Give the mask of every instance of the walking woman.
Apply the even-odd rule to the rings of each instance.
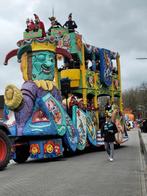
[[[108,113],[106,117],[106,120],[103,126],[102,125],[101,133],[101,137],[103,137],[104,138],[105,146],[106,151],[108,155],[110,161],[113,161],[114,157],[114,148],[115,134],[118,132],[117,129],[116,125],[112,122],[111,117],[111,113]]]

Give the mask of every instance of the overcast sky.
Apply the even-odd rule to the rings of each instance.
[[[0,34],[0,94],[4,93],[5,86],[8,84],[15,84],[20,88],[23,82],[19,64],[17,62],[16,57],[10,60],[8,66],[3,66],[4,59],[6,54],[13,49],[17,48],[16,43],[18,40],[23,39],[23,32],[26,27],[25,22],[27,18],[33,18],[33,13],[36,13],[45,24],[46,30],[50,27],[50,23],[48,19],[52,14],[52,8],[54,8],[55,15],[60,23],[63,24],[67,20],[68,14],[72,12],[73,16],[73,20],[75,20],[78,26],[77,31],[83,35],[83,39],[85,42],[100,48],[105,48],[119,53],[121,57],[122,85],[123,90],[136,87],[142,83],[147,81],[147,60],[136,60],[136,57],[147,57],[147,0],[95,0],[86,1],[86,0],[33,0],[1,0],[0,13],[0,23],[1,27]]]

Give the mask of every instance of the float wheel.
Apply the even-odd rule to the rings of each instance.
[[[4,131],[0,129],[0,170],[2,170],[6,167],[9,162],[10,158],[11,146],[10,140],[9,138]]]

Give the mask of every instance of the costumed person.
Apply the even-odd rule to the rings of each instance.
[[[35,25],[32,19],[30,20],[28,17],[26,21],[27,28],[24,30],[27,32],[34,31],[35,29]]]
[[[122,112],[120,112],[120,110],[118,106],[116,104],[112,113],[112,122],[115,123],[116,126],[118,131],[116,138],[116,140],[118,144],[122,143],[123,139],[124,129],[124,118]]]
[[[30,21],[30,26],[31,32],[33,30],[34,32],[35,28],[35,24],[32,18]]]
[[[72,13],[70,13],[68,17],[68,21],[66,21],[64,25],[63,26],[63,27],[68,28],[70,34],[70,32],[75,32],[75,28],[77,28],[77,23],[76,25],[75,21],[72,20]]]
[[[44,24],[39,18],[36,14],[34,14],[35,20],[35,31],[38,31],[40,28],[42,31],[42,37],[45,37],[46,36]]]
[[[54,16],[50,17],[49,16],[49,20],[51,21],[51,26],[48,30],[48,34],[50,35],[51,33],[51,29],[54,28],[62,27],[62,25],[58,22]]]
[[[66,99],[67,98],[63,99],[62,103],[64,107],[64,109],[65,107],[70,117],[72,117],[72,108],[74,105],[78,105],[77,97],[71,94],[68,95],[70,96]]]
[[[26,27],[25,31],[28,32],[30,31],[30,24],[29,26],[30,22],[30,19],[28,17],[26,20],[27,29]]]
[[[101,130],[101,137],[104,138],[105,148],[108,155],[109,160],[112,161],[114,160],[114,148],[115,134],[118,132],[117,129],[116,125],[112,122],[111,118],[111,114],[109,112],[106,117],[106,120]]]
[[[106,104],[105,107],[105,112],[112,112],[112,106],[110,102],[110,99],[108,99]]]

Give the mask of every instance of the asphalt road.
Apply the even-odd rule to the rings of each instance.
[[[142,196],[142,168],[140,158],[140,150],[138,132],[136,131],[132,131],[129,133],[130,137],[127,143],[123,144],[121,148],[115,150],[115,162],[109,162],[106,155],[105,151],[101,150],[89,153],[86,153],[72,157],[63,158],[57,161],[42,162],[34,161],[29,161],[23,164],[10,164],[6,170],[0,172],[0,196]]]

